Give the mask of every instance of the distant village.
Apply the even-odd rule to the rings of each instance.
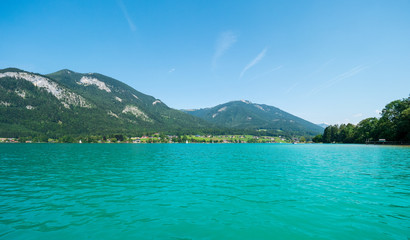
[[[268,136],[237,135],[221,135],[217,136],[209,135],[185,135],[181,136],[175,135],[167,135],[156,133],[150,136],[128,137],[121,135],[115,135],[107,137],[103,136],[95,136],[75,137],[65,136],[57,139],[41,137],[4,138],[0,138],[0,143],[133,143],[137,144],[152,143],[288,143],[290,141],[281,136],[276,137]]]

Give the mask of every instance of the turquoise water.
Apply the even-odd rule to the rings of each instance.
[[[225,144],[0,144],[0,239],[329,239],[410,239],[410,147],[352,145]]]

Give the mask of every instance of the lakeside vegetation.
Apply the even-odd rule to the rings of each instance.
[[[142,93],[115,79],[96,73],[77,73],[67,69],[46,75],[28,72],[16,68],[0,69],[0,138],[24,138],[47,143],[47,139],[75,139],[86,136],[96,136],[101,139],[105,136],[121,135],[126,136],[150,136],[158,132],[167,135],[211,135],[215,136],[236,135],[270,136],[274,137],[283,136],[287,139],[299,138],[303,136],[310,141],[313,136],[324,131],[320,127],[272,106],[252,103],[248,101],[234,101],[212,108],[214,112],[210,112],[207,117],[201,118],[169,107],[159,99]],[[32,83],[39,79],[43,82],[43,86],[37,86]]]
[[[130,137],[122,135],[100,136],[79,136],[75,137],[67,136],[55,139],[46,137],[38,137],[4,138],[0,138],[0,143],[289,143],[291,139],[287,139],[281,136],[280,137],[264,136],[242,135],[220,135],[216,136],[210,135],[166,135],[158,133],[148,136],[144,135],[139,137]]]
[[[0,70],[0,142],[59,142],[63,143],[78,142],[133,142],[137,140],[141,142],[247,142],[276,142],[280,141],[295,142],[352,143],[363,143],[382,140],[388,142],[410,143],[410,97],[389,103],[383,110],[380,118],[366,118],[356,125],[346,124],[329,126],[325,129],[272,106],[253,103],[245,100],[228,102],[211,108],[181,111],[170,108],[158,99],[142,93],[115,79],[99,74],[81,74],[66,69],[49,75],[42,75],[9,68]],[[40,87],[32,83],[40,79],[44,84]]]
[[[393,142],[399,144],[406,144],[410,143],[410,97],[393,101],[386,105],[384,109],[382,110],[380,119],[376,118],[368,118],[363,120],[356,125],[350,124],[333,125],[329,126],[325,129],[323,134],[315,136],[312,140],[313,142],[334,143],[357,143],[380,142]]]

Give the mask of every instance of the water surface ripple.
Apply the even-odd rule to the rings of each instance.
[[[68,144],[0,144],[0,239],[221,239],[410,239],[410,147],[397,147],[354,145],[298,145],[276,144]]]

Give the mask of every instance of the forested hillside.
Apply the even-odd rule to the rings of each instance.
[[[170,108],[158,99],[141,93],[119,81],[100,74],[80,74],[66,69],[46,76],[27,72],[17,69],[5,69],[0,71],[0,137],[15,137],[45,135],[51,137],[58,137],[64,135],[94,134],[98,135],[118,133],[135,135],[136,134],[151,133],[156,131],[192,133],[211,128],[211,125],[200,119],[187,114],[181,111]]]
[[[368,118],[363,120],[356,125],[351,124],[333,125],[326,128],[323,135],[319,135],[312,139],[316,142],[333,143],[331,142],[346,143],[362,143],[381,140],[382,141],[402,143],[410,143],[410,97],[399,100],[396,100],[386,105],[381,114],[381,118]]]
[[[262,104],[253,103],[243,100],[241,101],[233,101],[210,108],[194,110],[184,110],[190,114],[199,117],[211,123],[217,124],[220,126],[230,128],[254,130],[260,130],[279,134],[304,135],[308,136],[323,133],[323,128],[275,107]]]
[[[79,73],[66,69],[46,75],[28,72],[13,68],[0,70],[0,137],[17,137],[40,136],[55,138],[63,136],[124,134],[129,135],[139,135],[160,132],[180,135],[205,133],[214,134],[248,134],[255,135],[312,136],[323,131],[320,127],[277,108],[261,104],[254,104],[247,101],[237,101],[226,103],[210,109],[204,109],[184,112],[170,108],[159,99],[142,93],[115,79],[96,73]]]

